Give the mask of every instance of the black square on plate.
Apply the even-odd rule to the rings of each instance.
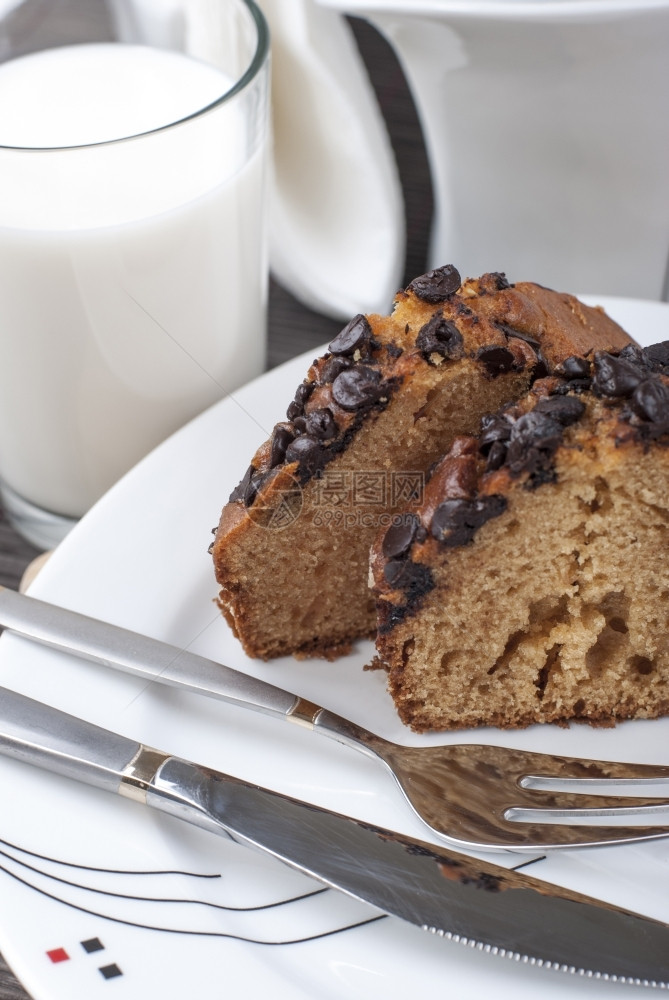
[[[87,953],[92,953],[104,949],[104,946],[99,939],[100,938],[96,938],[88,939],[81,942],[82,946]]]
[[[123,974],[119,967],[115,963],[113,964],[101,967],[99,970],[105,979],[109,979],[114,978]]]

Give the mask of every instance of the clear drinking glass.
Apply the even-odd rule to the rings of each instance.
[[[202,410],[262,371],[265,363],[267,271],[265,182],[268,126],[269,39],[264,18],[253,0],[20,0],[0,17],[0,366],[0,493],[8,516],[20,533],[39,547],[51,548],[104,492],[154,446]]]

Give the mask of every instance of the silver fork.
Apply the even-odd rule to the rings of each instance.
[[[406,747],[389,741],[297,695],[180,648],[0,587],[0,626],[45,645],[153,681],[228,702],[244,708],[284,718],[382,761],[393,775],[416,814],[436,834],[457,845],[471,848],[533,850],[572,846],[592,846],[660,838],[669,835],[669,766],[627,764],[532,753],[498,746],[464,745],[433,747]],[[602,825],[608,820],[628,821],[626,825]],[[617,794],[624,790],[634,792],[634,796]]]

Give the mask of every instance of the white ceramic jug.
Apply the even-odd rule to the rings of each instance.
[[[431,266],[451,262],[469,276],[489,270],[505,270],[510,280],[535,280],[558,289],[645,298],[668,298],[666,276],[669,253],[669,0],[317,0],[373,22],[395,47],[416,101],[431,162],[436,207],[431,247]]]

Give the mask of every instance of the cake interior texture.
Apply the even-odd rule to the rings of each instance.
[[[511,510],[483,526],[469,549],[453,550],[433,573],[436,585],[416,619],[406,623],[394,641],[401,643],[400,664],[391,671],[390,682],[401,715],[416,731],[479,726],[519,727],[540,721],[560,721],[578,717],[605,723],[629,717],[652,717],[669,712],[669,636],[667,614],[669,603],[669,562],[657,556],[666,547],[668,470],[644,455],[606,470],[561,467],[560,484],[545,486],[533,493],[517,491]]]

